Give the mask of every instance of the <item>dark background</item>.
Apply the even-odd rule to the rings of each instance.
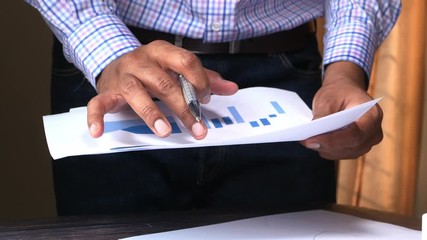
[[[0,160],[0,220],[9,219],[20,219],[56,216],[52,182],[51,161],[45,140],[42,119],[43,115],[49,114],[50,99],[49,94],[51,50],[52,37],[51,32],[37,11],[23,0],[4,0],[0,5],[1,10],[0,19],[1,32],[0,37],[0,72],[0,101],[1,113],[0,132],[2,140],[0,144],[1,155]]]

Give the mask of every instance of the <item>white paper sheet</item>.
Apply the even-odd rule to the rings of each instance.
[[[427,213],[424,213],[422,216],[422,240],[427,240]]]
[[[55,160],[67,156],[91,154],[111,153],[125,151],[144,150],[170,148],[183,148],[208,146],[259,143],[289,141],[298,141],[316,135],[342,128],[355,121],[379,101],[379,98],[346,110],[312,121],[312,113],[310,109],[300,98],[296,93],[280,89],[261,87],[256,87],[239,90],[234,96],[213,96],[210,103],[202,106],[202,114],[203,120],[209,128],[207,137],[202,140],[195,140],[189,133],[176,116],[165,106],[160,101],[158,105],[164,112],[174,127],[173,133],[168,138],[160,138],[154,135],[140,118],[130,109],[113,114],[107,114],[104,119],[105,123],[105,132],[101,138],[94,139],[89,136],[86,121],[86,107],[72,109],[67,113],[43,116],[46,137],[50,153]]]
[[[322,210],[314,210],[312,211],[306,211],[265,216],[211,225],[186,229],[126,238],[126,240],[269,240],[286,240],[290,239],[295,240],[402,240],[417,240],[421,238],[421,231],[414,230],[398,226],[333,212]]]

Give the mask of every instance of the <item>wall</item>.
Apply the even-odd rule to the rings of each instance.
[[[21,0],[2,0],[2,14],[0,14],[0,25],[2,32],[0,39],[1,54],[0,59],[0,86],[1,126],[0,189],[0,220],[9,219],[19,219],[54,216],[55,213],[51,171],[51,162],[43,132],[42,116],[49,113],[49,78],[51,38],[51,33],[36,10]]]

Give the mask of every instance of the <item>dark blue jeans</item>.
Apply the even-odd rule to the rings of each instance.
[[[63,215],[139,212],[191,209],[198,208],[284,208],[310,204],[335,203],[335,162],[321,159],[316,152],[307,149],[296,142],[280,143],[165,150],[154,150],[100,155],[78,156],[53,161],[54,180],[58,214]],[[298,93],[309,106],[321,82],[319,66],[321,61],[317,48],[314,35],[304,50],[298,52],[269,55],[199,55],[205,67],[219,72],[227,79],[237,82],[240,88],[255,86],[270,86],[294,91]],[[80,72],[65,60],[62,55],[61,45],[56,41],[54,46],[52,80],[52,114],[67,111],[72,107],[84,106],[96,93]]]

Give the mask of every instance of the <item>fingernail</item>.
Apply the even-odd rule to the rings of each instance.
[[[319,149],[320,148],[320,144],[315,142],[311,143],[308,143],[306,146],[307,148],[312,149]]]
[[[192,125],[192,129],[191,129],[194,135],[197,136],[201,136],[203,135],[205,130],[203,126],[200,122],[197,122]]]
[[[154,126],[157,132],[160,136],[164,136],[167,135],[170,129],[168,124],[162,119],[159,119],[154,122]]]
[[[90,133],[91,136],[95,136],[95,135],[99,128],[98,125],[99,124],[93,123],[91,124],[89,129]]]

